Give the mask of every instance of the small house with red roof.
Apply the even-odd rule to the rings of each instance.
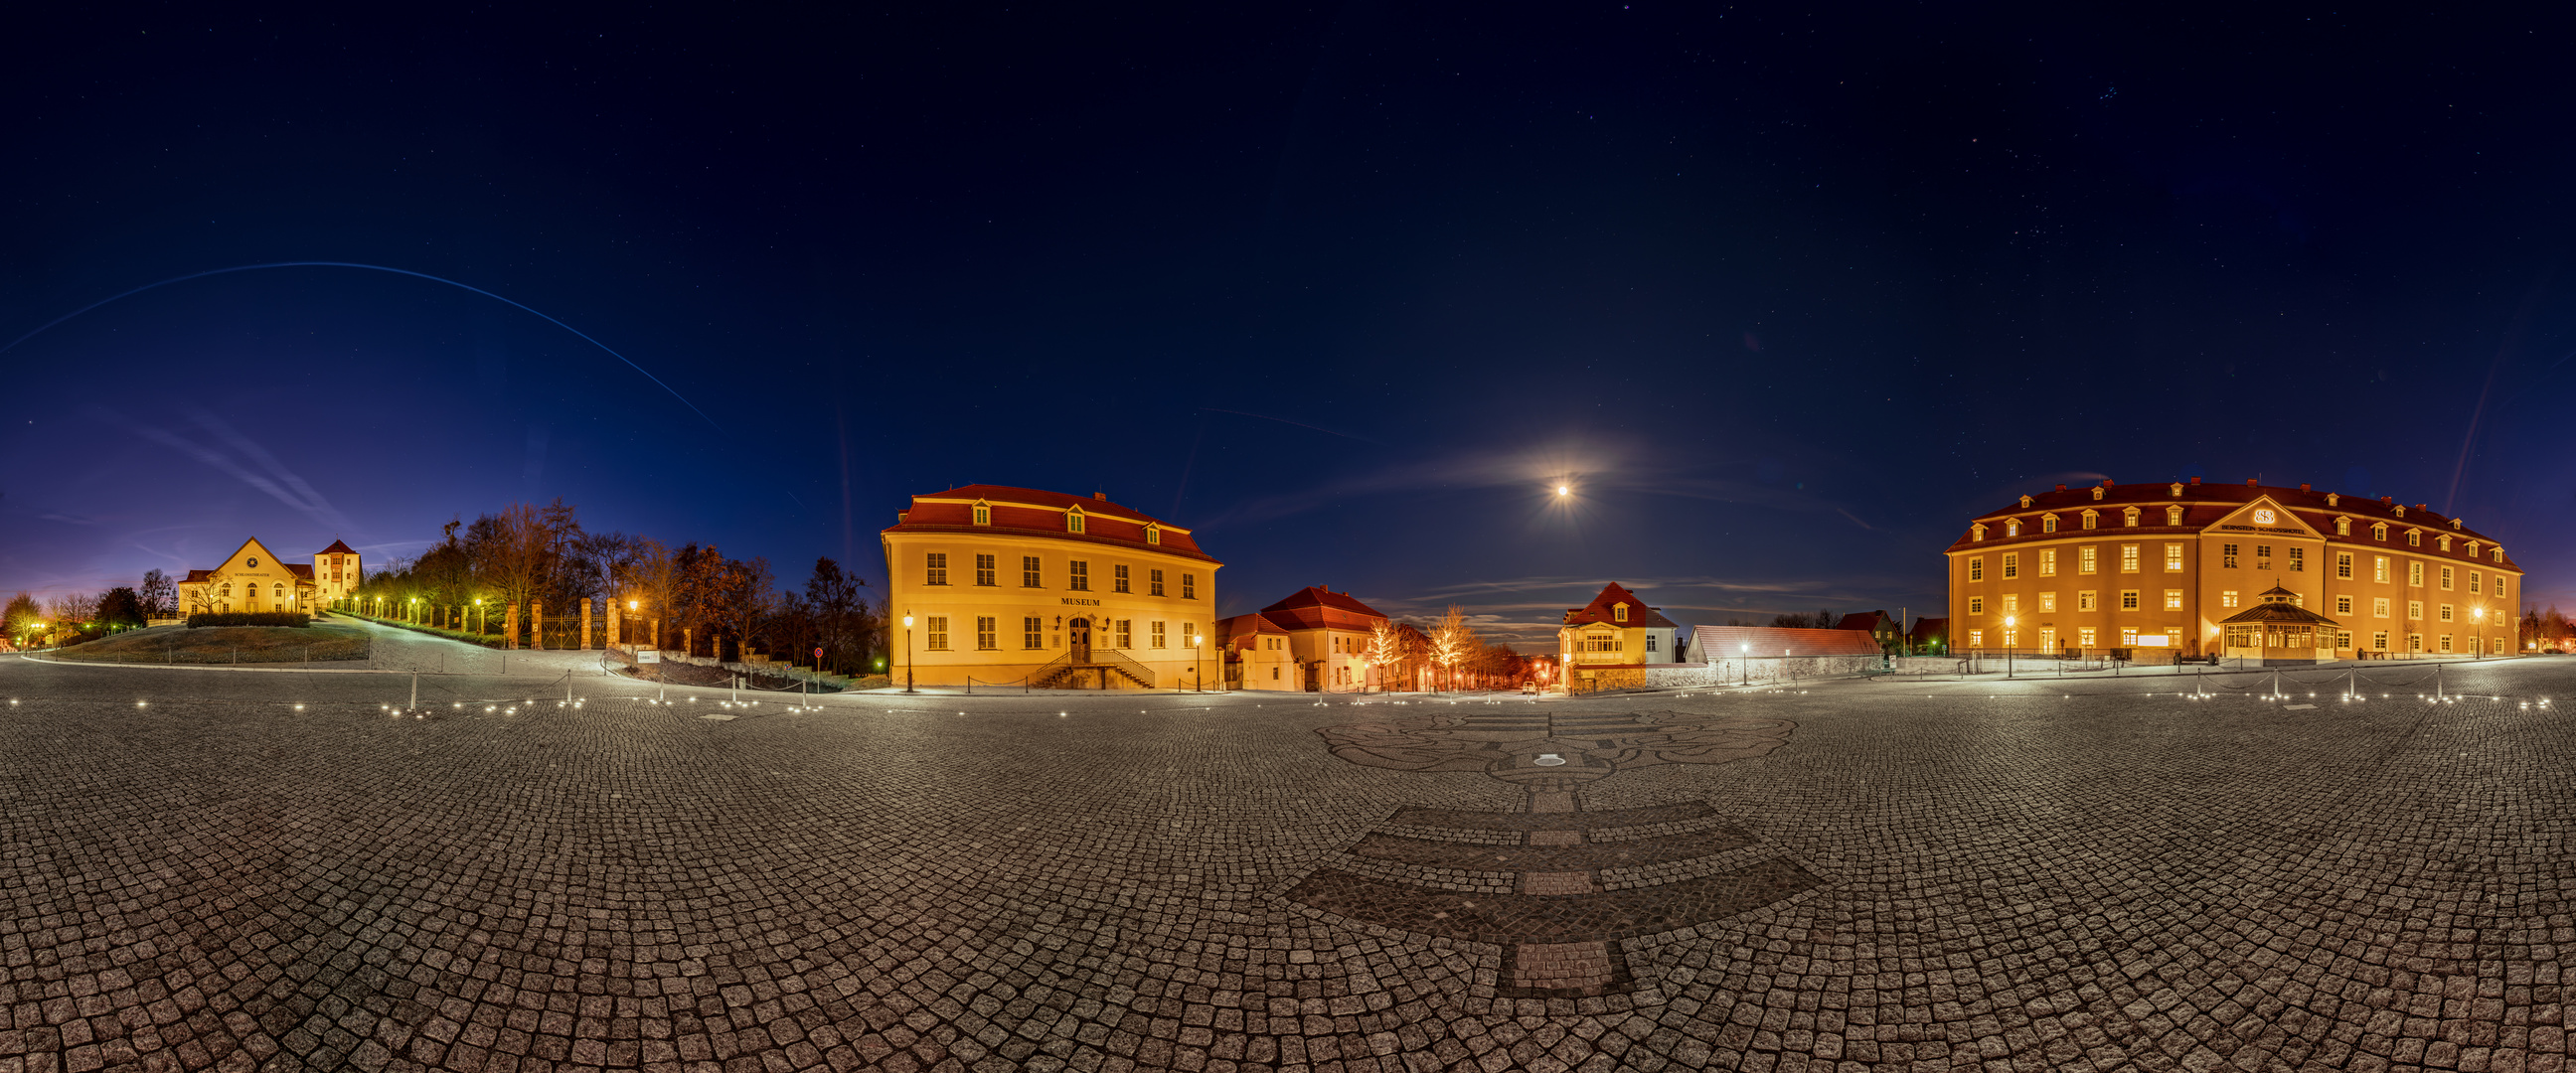
[[[1217,621],[1214,632],[1224,664],[1224,678],[1229,688],[1269,691],[1296,691],[1304,688],[1305,674],[1302,663],[1293,655],[1290,631],[1257,611]]]
[[[899,686],[1025,685],[1056,688],[1218,688],[1222,665],[1213,633],[1216,571],[1223,565],[1198,547],[1189,530],[1108,500],[1026,488],[977,484],[916,496],[881,535],[888,567],[893,681]]]
[[[1371,661],[1369,647],[1378,625],[1390,622],[1390,618],[1344,591],[1337,593],[1321,585],[1306,587],[1262,609],[1258,616],[1284,633],[1288,650],[1303,676],[1295,688],[1312,692],[1355,692],[1385,685],[1389,677],[1401,675],[1400,668],[1375,666]]]
[[[1576,692],[1608,688],[1628,688],[1644,684],[1644,668],[1673,663],[1678,659],[1682,628],[1616,582],[1608,584],[1587,606],[1566,610],[1559,632],[1559,653],[1565,687]]]

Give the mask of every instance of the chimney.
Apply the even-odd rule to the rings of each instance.
[[[2067,485],[2060,483],[2055,486],[2056,491],[2063,492],[2067,490]]]
[[[2389,495],[2383,495],[2379,500],[2385,505],[2393,504],[2393,496]]]
[[[2193,476],[2188,479],[2188,483],[2191,485],[2196,486],[2200,483],[2200,478],[2197,476]]]
[[[2113,482],[2110,478],[2106,477],[2102,479],[2101,484],[2104,487],[2108,487],[2112,486]]]
[[[2311,490],[2310,484],[2303,482],[2299,487],[2302,492],[2307,492]]]
[[[2245,483],[2249,487],[2257,487],[2257,478],[2248,478]]]
[[[1096,501],[1106,502],[1106,498],[1105,491],[1096,491],[1094,497]]]

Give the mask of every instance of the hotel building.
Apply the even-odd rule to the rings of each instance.
[[[176,585],[181,615],[205,612],[313,612],[353,593],[363,578],[360,554],[338,540],[315,556],[313,564],[283,563],[257,539],[252,537],[214,569],[191,569]]]
[[[1608,584],[1588,606],[1565,610],[1559,632],[1559,666],[1564,669],[1563,684],[1573,692],[1643,686],[1645,668],[1678,661],[1682,628],[1616,582]]]
[[[881,533],[889,577],[891,673],[895,685],[1023,685],[1058,688],[1189,688],[1204,675],[1208,688],[1217,688],[1223,668],[1213,637],[1216,561],[1198,548],[1189,531],[1105,500],[1015,487],[972,485],[911,498],[911,506]]]
[[[2378,654],[2505,654],[2518,650],[2516,604],[2523,573],[2497,540],[2426,508],[2295,487],[2205,485],[2195,478],[2181,482],[2113,484],[2038,492],[1978,517],[1949,549],[1948,637],[1955,651],[2103,654],[2121,648],[2152,661],[2156,653],[2326,660]],[[2257,610],[2267,602],[2305,609],[2307,630],[2281,626],[2282,614]]]

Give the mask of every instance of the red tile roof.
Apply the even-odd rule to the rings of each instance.
[[[355,550],[350,548],[341,540],[335,538],[334,543],[317,554],[349,554],[353,555],[358,554]]]
[[[190,569],[181,582],[191,583],[207,581],[211,578],[213,571],[208,569]]]
[[[1919,643],[1938,637],[1946,637],[1947,617],[1919,617],[1908,635],[1911,641]]]
[[[883,533],[992,532],[1127,547],[1219,563],[1197,546],[1189,531],[1104,499],[1016,487],[976,484],[912,497],[911,507]],[[1085,532],[1077,534],[1065,531],[1066,513],[1077,506],[1085,516]],[[991,525],[973,525],[973,504],[983,500],[991,508]],[[1145,536],[1148,525],[1160,529],[1160,543],[1149,544]]]
[[[2268,497],[2332,543],[2401,546],[2405,530],[2422,529],[2428,538],[2422,547],[2408,547],[2407,554],[2469,560],[2464,541],[2480,542],[2478,561],[2488,562],[2497,541],[2420,505],[2395,504],[2392,497],[2371,499],[2339,494],[2330,506],[2327,492],[2275,486],[2200,483],[2196,480],[2100,485],[2102,498],[2094,499],[2095,485],[2031,493],[2031,506],[2021,507],[2019,500],[1976,517],[1948,551],[2059,539],[2082,535],[2081,514],[2089,508],[2102,514],[2098,536],[2196,534],[2259,498]],[[2167,526],[2164,507],[2179,504],[2185,508],[2181,526]],[[2372,540],[2368,528],[2381,521],[2392,527],[2388,541]],[[2060,531],[2045,533],[2039,519],[2048,512],[2060,515]],[[2334,532],[2335,518],[2353,518],[2353,535],[2338,537]],[[2123,524],[2125,508],[2141,508],[2141,524],[2134,527]],[[2020,537],[2005,536],[2005,522],[2017,518],[2023,523]],[[2451,535],[2454,549],[2445,553],[2433,537]],[[1973,522],[1986,523],[1985,540],[1975,541]],[[2520,569],[2509,554],[2502,565]],[[2183,486],[2179,497],[2172,490],[2177,482]]]
[[[1878,642],[1866,631],[1761,627],[1701,626],[1694,628],[1692,651],[1698,652],[1700,660],[1791,656],[1881,655],[1882,651]]]
[[[1647,605],[1635,594],[1614,582],[1607,585],[1587,607],[1570,609],[1565,613],[1562,624],[1569,626],[1599,623],[1621,628],[1660,627],[1670,628],[1678,625]],[[1629,604],[1629,616],[1623,623],[1615,618],[1613,605],[1622,602]]]
[[[1845,615],[1837,623],[1834,628],[1838,630],[1851,630],[1874,631],[1883,623],[1892,623],[1893,617],[1882,610],[1868,612],[1858,612]]]
[[[1211,627],[1224,647],[1239,650],[1252,650],[1259,636],[1264,634],[1284,636],[1289,632],[1260,613],[1251,613],[1220,620]]]
[[[1337,593],[1319,586],[1308,586],[1263,609],[1260,613],[1274,623],[1286,629],[1335,629],[1368,630],[1389,617],[1345,593]]]

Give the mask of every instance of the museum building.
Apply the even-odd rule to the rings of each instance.
[[[2209,654],[2292,662],[2390,655],[2498,655],[2519,650],[2516,604],[2523,573],[2498,541],[2425,507],[2296,487],[2206,484],[2188,481],[2079,487],[2057,486],[1980,515],[1948,550],[1948,631],[1952,650],[2098,656],[2124,650],[2143,662]]]
[[[1164,688],[1219,687],[1223,661],[1206,632],[1214,624],[1215,572],[1223,565],[1199,549],[1190,532],[1106,499],[981,483],[914,497],[896,524],[881,531],[889,581],[890,673],[896,686],[1026,685],[1043,688]]]

